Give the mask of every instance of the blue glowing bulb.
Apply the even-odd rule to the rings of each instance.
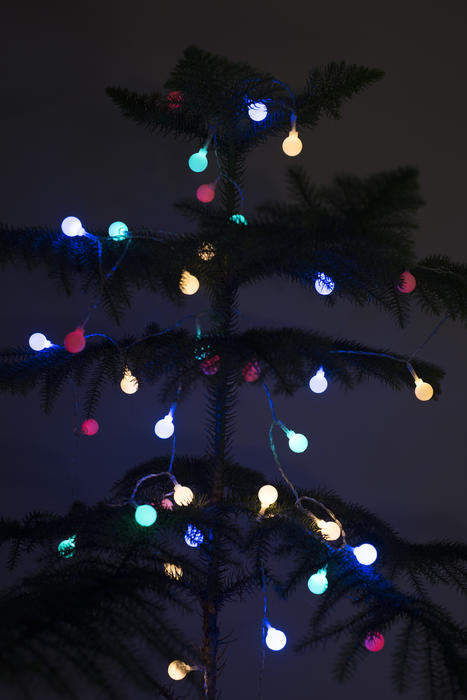
[[[314,574],[309,577],[308,582],[308,587],[310,591],[314,594],[319,595],[323,594],[328,588],[328,580],[326,574],[327,569],[325,568],[319,570]]]
[[[191,547],[196,548],[202,543],[203,543],[204,539],[202,532],[198,528],[193,525],[189,524],[187,528],[186,533],[184,537],[186,544]]]
[[[156,522],[157,518],[157,513],[156,509],[152,506],[148,504],[144,504],[137,507],[135,511],[135,520],[140,526],[147,527],[152,525]]]
[[[248,109],[248,114],[250,118],[254,121],[258,122],[262,121],[267,117],[268,111],[266,105],[262,102],[253,103],[249,104]]]
[[[289,443],[289,447],[293,452],[298,453],[302,453],[307,449],[308,445],[308,441],[306,437],[302,434],[295,433],[294,431],[288,431],[287,435]]]
[[[128,228],[125,223],[120,221],[116,221],[111,224],[108,229],[108,234],[113,240],[118,241],[123,240],[128,237]]]
[[[331,277],[328,276],[324,273],[320,272],[317,276],[315,283],[315,290],[321,295],[327,295],[331,294],[335,286],[334,282]]]
[[[71,537],[60,542],[57,548],[60,556],[64,558],[70,558],[75,555],[76,539],[76,534]]]
[[[202,172],[206,169],[208,164],[207,153],[207,149],[203,147],[198,152],[191,155],[188,161],[189,168],[194,172]]]
[[[361,545],[353,548],[353,552],[360,564],[365,565],[371,565],[376,561],[377,557],[377,552],[376,548],[372,544],[365,543]]]
[[[320,367],[314,376],[310,379],[309,384],[309,388],[315,393],[323,393],[327,389],[328,383],[325,377],[324,369]]]
[[[245,216],[241,214],[232,214],[234,215],[230,216],[229,220],[237,224],[247,226],[248,222]]]
[[[277,651],[282,650],[285,646],[287,642],[287,638],[284,632],[278,629],[273,628],[272,626],[268,626],[268,630],[266,635],[265,642],[267,646],[270,650]]]
[[[172,415],[169,413],[162,419],[156,422],[154,430],[156,435],[161,439],[165,439],[169,438],[173,435],[174,431],[174,427]]]
[[[71,237],[80,236],[85,234],[85,231],[80,220],[76,217],[72,216],[68,216],[62,221],[61,226],[62,231],[66,236]]]
[[[33,333],[29,339],[29,344],[32,349],[38,352],[46,348],[51,347],[52,343],[48,340],[44,334],[40,333]]]

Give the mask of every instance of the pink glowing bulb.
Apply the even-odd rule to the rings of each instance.
[[[214,375],[218,372],[220,361],[220,356],[216,354],[216,355],[206,359],[201,362],[201,366],[202,370],[205,375],[210,376]]]
[[[179,109],[183,101],[183,93],[178,90],[174,90],[167,95],[168,106],[171,111]]]
[[[379,633],[371,633],[367,635],[364,643],[366,648],[371,652],[378,652],[383,649],[385,643],[383,635]]]
[[[93,436],[97,433],[99,429],[99,425],[96,420],[91,418],[84,421],[82,425],[81,430],[82,434],[89,436]]]
[[[246,382],[255,382],[260,377],[261,371],[259,364],[255,360],[254,362],[250,362],[243,368],[242,372],[242,376]]]
[[[86,342],[84,335],[84,330],[81,326],[72,331],[65,336],[64,343],[66,349],[71,353],[75,354],[80,352],[85,348]]]
[[[216,186],[215,183],[211,183],[207,184],[203,184],[198,187],[196,193],[198,200],[204,203],[208,203],[214,200],[215,194],[215,190]]]
[[[168,498],[164,498],[163,500],[162,498],[161,504],[162,508],[168,510],[173,510],[174,506],[173,502]]]
[[[408,271],[404,271],[400,276],[400,282],[396,289],[402,293],[411,293],[415,289],[416,285],[416,278]]]

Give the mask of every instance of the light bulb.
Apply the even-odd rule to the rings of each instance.
[[[216,354],[214,356],[204,359],[201,363],[201,368],[203,372],[206,376],[213,376],[218,372],[220,364],[220,356]]]
[[[383,648],[385,643],[383,635],[379,633],[369,633],[366,638],[364,642],[365,646],[369,651],[374,652],[379,652]]]
[[[154,429],[155,433],[159,438],[164,439],[170,438],[174,432],[174,427],[172,415],[169,413],[163,418],[157,421]]]
[[[129,231],[127,226],[124,222],[116,221],[111,224],[108,229],[108,233],[111,238],[116,241],[125,240],[128,236]]]
[[[135,511],[135,520],[139,525],[144,527],[148,527],[152,525],[156,522],[157,518],[157,512],[155,508],[149,504],[144,504],[137,507]]]
[[[237,224],[247,226],[248,222],[245,216],[237,213],[229,217],[229,220]]]
[[[76,534],[71,537],[60,542],[57,548],[60,556],[64,558],[70,558],[75,555],[76,539]]]
[[[318,520],[317,523],[318,526],[324,539],[328,541],[334,541],[340,538],[341,534],[341,528],[335,521],[330,521]]]
[[[308,445],[308,441],[306,437],[302,434],[295,433],[294,431],[288,431],[287,435],[289,443],[289,447],[293,452],[298,453],[302,453],[307,449]]]
[[[204,537],[202,533],[198,528],[193,525],[189,524],[186,531],[184,538],[187,545],[191,547],[196,548],[204,541]]]
[[[315,284],[315,290],[321,295],[327,295],[331,294],[335,286],[334,282],[331,277],[330,277],[324,273],[319,272],[316,279]]]
[[[277,651],[282,650],[285,646],[287,642],[287,638],[284,632],[271,626],[269,625],[265,640],[266,645],[270,650]]]
[[[86,231],[84,229],[80,220],[76,217],[72,216],[68,216],[62,221],[61,226],[62,231],[66,236],[71,237],[85,235]]]
[[[166,562],[164,565],[164,570],[167,576],[176,580],[182,579],[183,574],[182,567],[175,565],[176,564]]]
[[[125,369],[123,377],[120,383],[121,390],[127,394],[133,394],[137,392],[139,387],[138,382],[136,378],[131,372],[128,367]]]
[[[421,401],[427,401],[431,399],[434,393],[433,388],[429,383],[424,382],[420,377],[415,380],[415,389],[414,391],[417,398]]]
[[[298,132],[293,128],[289,133],[288,137],[285,138],[282,145],[283,152],[287,155],[291,157],[297,156],[302,150],[303,144],[298,136]]]
[[[167,96],[168,107],[171,111],[179,109],[183,102],[183,94],[180,90],[175,90],[170,92]]]
[[[268,113],[267,106],[262,102],[255,103],[250,103],[248,107],[248,114],[250,118],[254,121],[258,122],[263,121],[266,117]]]
[[[323,367],[320,367],[314,376],[310,379],[309,384],[309,388],[315,393],[323,393],[327,389],[328,383],[326,379]]]
[[[81,430],[82,434],[89,436],[93,436],[97,433],[99,429],[99,425],[96,420],[91,418],[86,420],[82,423]]]
[[[199,290],[200,284],[198,279],[185,270],[182,274],[180,280],[179,287],[183,294],[188,295],[193,295]]]
[[[215,197],[216,187],[216,183],[210,183],[208,184],[203,184],[198,187],[196,191],[196,195],[198,200],[204,203],[210,203]]]
[[[81,327],[77,327],[75,330],[69,333],[65,336],[64,343],[65,348],[71,353],[75,354],[81,352],[84,348],[86,344],[86,340],[84,336],[84,329]]]
[[[278,497],[278,491],[274,486],[270,485],[264,485],[259,489],[258,494],[258,498],[261,503],[262,510],[267,508],[276,502]]]
[[[174,500],[177,505],[182,506],[187,506],[193,501],[194,495],[192,491],[189,487],[183,486],[177,483],[174,488]]]
[[[38,332],[32,334],[29,339],[29,344],[31,348],[36,351],[40,351],[46,348],[51,347],[52,343],[48,340],[44,334]]]
[[[411,293],[415,289],[416,285],[416,278],[408,271],[406,271],[402,273],[401,272],[399,285],[397,287],[398,291],[402,293]]]
[[[179,660],[175,660],[169,664],[168,669],[168,674],[171,679],[176,680],[182,680],[192,668],[184,662]]]
[[[242,371],[242,376],[246,382],[250,383],[254,382],[258,380],[261,374],[261,369],[257,361],[253,361],[246,364]]]
[[[309,577],[308,582],[308,587],[310,591],[314,594],[319,595],[323,594],[328,588],[328,580],[326,575],[327,569],[326,567],[319,570],[314,574]]]
[[[198,250],[198,254],[200,258],[204,261],[208,261],[215,257],[215,246],[211,243],[203,243]]]
[[[207,153],[207,149],[203,147],[197,152],[191,155],[188,161],[189,168],[194,172],[202,172],[206,169],[208,164]]]
[[[361,545],[353,548],[353,552],[358,561],[363,565],[371,565],[376,561],[377,557],[377,552],[376,548],[372,544],[365,543]]]

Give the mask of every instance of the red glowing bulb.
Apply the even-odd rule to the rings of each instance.
[[[201,367],[204,374],[208,376],[211,376],[216,374],[219,368],[220,356],[216,354],[216,355],[206,359],[201,362]]]
[[[66,349],[71,353],[78,353],[82,351],[86,345],[86,341],[84,335],[84,330],[81,326],[72,331],[65,336],[64,343]]]
[[[174,110],[179,109],[183,101],[183,93],[178,90],[174,90],[167,95],[168,106],[170,110]]]
[[[205,184],[201,185],[197,188],[196,195],[199,201],[205,203],[209,203],[214,199],[215,195],[215,190],[216,186],[215,183]]]
[[[250,362],[243,368],[242,372],[242,376],[246,382],[254,382],[260,377],[261,371],[259,364],[255,360],[254,362]]]
[[[400,282],[396,289],[402,293],[411,293],[415,289],[416,285],[416,278],[408,271],[404,271],[400,276]]]
[[[82,434],[86,435],[91,436],[95,435],[99,429],[99,425],[96,420],[91,418],[84,421],[82,425],[81,430]]]
[[[364,644],[366,648],[371,652],[377,652],[383,649],[385,643],[383,635],[379,633],[371,633],[366,636]]]

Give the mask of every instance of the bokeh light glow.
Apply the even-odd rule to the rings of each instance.
[[[293,431],[289,431],[287,435],[289,443],[289,447],[293,452],[298,453],[302,453],[307,449],[308,445],[308,441],[306,437],[302,434],[296,433]]]
[[[287,642],[287,638],[284,632],[269,625],[266,635],[265,640],[266,645],[269,649],[274,651],[278,651],[282,650],[285,646]]]
[[[322,393],[327,389],[328,383],[326,379],[323,367],[320,367],[316,373],[309,381],[309,387],[313,392],[318,394]]]
[[[173,435],[174,431],[174,427],[172,415],[169,413],[163,418],[157,421],[154,429],[156,436],[162,439],[168,439]]]
[[[256,122],[260,122],[264,120],[268,113],[267,106],[262,102],[257,102],[255,103],[250,103],[248,107],[248,114],[251,119]]]
[[[51,347],[52,343],[48,340],[44,334],[38,332],[32,334],[29,339],[29,345],[31,349],[38,352],[43,350],[43,349]]]
[[[354,548],[353,552],[360,564],[367,566],[372,564],[376,561],[377,557],[377,552],[376,548],[372,544],[365,543],[361,545]]]
[[[319,272],[316,279],[315,284],[315,290],[321,295],[327,295],[331,294],[335,287],[334,281],[327,275],[325,273]]]
[[[156,522],[157,518],[157,512],[155,508],[149,504],[144,504],[138,506],[135,511],[135,520],[139,525],[144,527],[148,527],[152,525]]]

